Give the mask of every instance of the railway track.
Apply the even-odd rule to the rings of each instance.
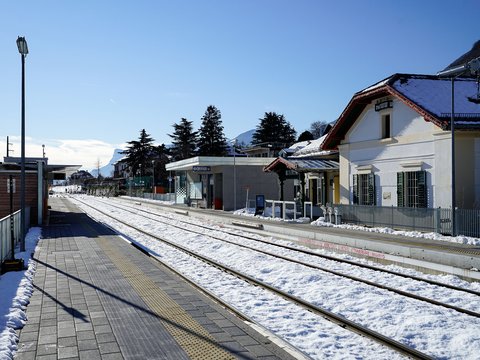
[[[408,279],[422,282],[442,288],[448,289],[463,293],[474,295],[479,297],[476,301],[480,300],[480,292],[435,281],[375,267],[367,264],[358,263],[350,260],[341,259],[290,246],[275,243],[257,238],[259,237],[248,236],[223,229],[212,229],[212,227],[185,221],[165,215],[127,205],[120,206],[111,204],[111,201],[107,206],[112,206],[125,211],[132,211],[130,209],[154,216],[155,216],[155,221],[184,230],[189,227],[188,231],[196,233],[200,235],[204,235],[204,231],[195,230],[190,228],[193,227],[218,232],[276,247],[312,256],[364,268],[374,271],[381,272]],[[423,296],[414,293],[401,290],[384,284],[380,284],[357,276],[353,276],[339,271],[332,270],[324,266],[320,266],[295,259],[289,256],[285,256],[234,241],[229,240],[222,237],[210,234],[205,236],[234,245],[288,261],[343,277],[372,286],[390,291],[410,298],[446,308],[475,317],[480,318],[480,313]],[[182,225],[176,225],[162,219],[165,218],[184,224]]]
[[[125,226],[132,228],[141,233],[153,238],[181,251],[223,271],[233,275],[259,287],[263,288],[296,304],[335,323],[344,328],[374,340],[410,357],[422,359],[432,358],[427,354],[423,353],[395,340],[381,334],[366,327],[347,319],[340,315],[334,313],[291,294],[290,293],[274,287],[253,277],[218,262],[207,256],[200,254],[173,242],[163,237],[145,230],[120,219],[104,211],[102,211],[89,204],[83,202],[84,205],[89,207],[121,223]],[[123,208],[122,211],[128,211]]]

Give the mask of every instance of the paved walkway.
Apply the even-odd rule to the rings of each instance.
[[[27,310],[28,322],[20,332],[20,340],[16,359],[223,359],[292,359],[290,355],[189,285],[184,281],[115,235],[109,230],[89,218],[66,200],[53,197],[50,224],[43,229],[43,235],[34,256],[37,262],[37,270],[34,281],[35,290]]]

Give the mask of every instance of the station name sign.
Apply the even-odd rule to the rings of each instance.
[[[387,100],[385,101],[380,102],[376,104],[375,105],[375,111],[380,111],[384,109],[391,108],[393,108],[393,101],[391,100]]]
[[[209,166],[193,166],[192,168],[193,172],[207,172],[211,171],[211,167]]]

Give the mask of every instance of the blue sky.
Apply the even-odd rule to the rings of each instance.
[[[468,50],[479,37],[478,28],[479,1],[345,1],[283,0],[123,1],[48,1],[0,1],[0,156],[5,155],[5,137],[10,135],[15,154],[19,156],[21,63],[15,42],[17,36],[26,36],[30,52],[26,59],[27,83],[26,115],[27,156],[41,156],[43,143],[50,162],[83,164],[87,168],[94,167],[97,160],[107,164],[114,148],[138,137],[143,127],[160,143],[169,143],[173,124],[185,116],[198,128],[207,106],[213,104],[220,109],[226,136],[230,138],[255,127],[266,111],[281,112],[300,134],[316,120],[332,121],[338,117],[354,93],[396,72],[434,74]]]

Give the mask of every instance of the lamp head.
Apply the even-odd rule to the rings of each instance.
[[[27,55],[28,53],[28,48],[27,43],[25,39],[25,37],[21,37],[19,36],[16,41],[19,53],[23,55]]]

